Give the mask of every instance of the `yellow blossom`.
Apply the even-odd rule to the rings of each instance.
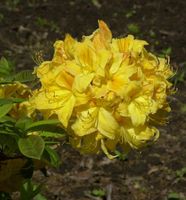
[[[28,86],[19,82],[13,82],[15,83],[1,84],[0,87],[0,98],[2,99],[21,98],[27,100],[31,95],[31,91]],[[25,101],[21,103],[16,103],[9,112],[9,114],[13,117],[17,119],[20,117],[28,115],[32,113],[33,111],[32,109],[31,111],[30,103],[26,101]]]
[[[102,150],[109,158],[114,158],[113,152],[118,145],[122,146],[126,152],[131,148],[139,149],[154,141],[158,138],[159,134],[158,130],[152,126],[152,121],[157,121],[158,117],[163,121],[162,114],[170,111],[167,101],[167,97],[171,92],[171,84],[168,80],[173,74],[167,59],[157,57],[144,48],[149,44],[145,41],[136,39],[131,35],[118,39],[112,38],[112,34],[109,28],[103,21],[98,21],[99,27],[92,35],[83,37],[82,41],[77,41],[67,34],[64,41],[60,40],[55,42],[54,47],[54,55],[51,61],[46,61],[36,68],[36,73],[41,83],[41,87],[33,92],[33,96],[29,101],[32,107],[42,112],[46,118],[55,117],[59,119],[69,135],[69,140],[73,147],[77,148],[81,153],[97,153]]]

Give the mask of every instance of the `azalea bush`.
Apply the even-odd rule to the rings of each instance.
[[[52,60],[44,61],[41,58],[39,64],[34,70],[33,75],[28,71],[23,71],[17,74],[13,73],[7,61],[3,58],[1,59],[0,70],[0,103],[1,107],[0,116],[0,127],[1,167],[5,163],[7,170],[0,177],[0,190],[5,190],[2,183],[15,178],[15,167],[13,170],[13,161],[15,161],[19,171],[21,171],[21,177],[28,178],[24,176],[25,168],[32,167],[31,173],[26,173],[30,179],[34,169],[40,169],[46,165],[58,167],[59,162],[55,149],[59,141],[63,140],[69,143],[80,152],[84,154],[98,153],[103,152],[110,159],[117,157],[117,149],[122,150],[125,154],[131,149],[140,149],[156,141],[159,136],[159,130],[156,128],[158,124],[165,124],[167,120],[167,113],[171,111],[166,97],[173,92],[173,87],[169,80],[173,75],[173,71],[170,66],[168,58],[160,58],[150,52],[145,48],[148,44],[147,41],[136,39],[131,34],[123,38],[113,38],[110,29],[103,21],[98,21],[99,28],[89,36],[83,36],[82,40],[78,41],[67,34],[64,40],[59,40],[54,43],[54,54]],[[9,158],[16,158],[10,161]]]

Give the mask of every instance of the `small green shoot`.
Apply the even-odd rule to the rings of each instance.
[[[175,76],[174,77],[174,81],[175,85],[180,82],[181,83],[182,81],[183,83],[185,79],[185,75],[186,75],[184,71],[182,72],[177,72]]]
[[[158,54],[159,57],[164,58],[166,57],[164,56],[169,56],[172,52],[172,48],[171,47],[167,47],[167,48],[162,49],[160,54]]]
[[[130,18],[136,14],[136,11],[134,10],[129,10],[125,15],[126,18]]]
[[[138,25],[133,23],[130,24],[129,23],[127,27],[129,32],[133,34],[139,34],[140,33],[140,29]]]
[[[6,6],[7,6],[9,10],[16,10],[18,5],[20,4],[20,0],[6,0]]]
[[[36,199],[34,200],[38,199],[37,200],[43,199],[41,200],[46,200],[46,198],[42,195],[40,193],[41,189],[41,185],[32,184],[34,183],[29,179],[27,182],[22,185],[20,192],[20,199],[23,200],[31,200]],[[39,198],[40,197],[42,198]]]
[[[44,18],[40,17],[37,17],[36,19],[36,23],[35,21],[36,25],[37,25],[42,27],[47,25],[48,24],[48,20]]]
[[[164,49],[163,48],[161,52],[165,55],[170,55],[172,52],[172,48],[170,47]]]
[[[98,197],[103,197],[107,194],[106,193],[103,189],[93,189],[91,192],[92,195]]]
[[[152,30],[150,30],[149,33],[150,37],[155,38],[156,37],[156,33]]]
[[[127,160],[127,154],[121,153],[120,151],[116,150],[114,151],[118,159],[123,161]]]
[[[175,192],[171,192],[170,194],[169,192],[167,199],[170,200],[181,200],[180,195],[179,194]]]
[[[60,32],[60,30],[58,26],[54,21],[50,21],[46,19],[41,17],[37,17],[36,20],[36,22],[35,22],[37,26],[41,27],[45,27],[50,29],[50,30],[55,32],[58,33]]]
[[[184,167],[181,169],[176,171],[176,173],[177,177],[182,178],[186,175],[186,167]]]
[[[171,82],[175,83],[173,84],[176,85],[179,83],[183,83],[186,79],[186,68],[185,67],[186,63],[184,61],[183,66],[183,67],[179,69],[171,79]]]

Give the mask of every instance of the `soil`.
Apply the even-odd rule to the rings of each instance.
[[[52,56],[52,45],[56,39],[64,39],[65,33],[69,33],[74,37],[79,38],[83,35],[90,35],[97,27],[97,20],[102,19],[108,24],[112,31],[114,37],[120,37],[126,35],[131,32],[139,38],[147,40],[150,44],[148,49],[159,54],[170,54],[171,60],[171,65],[179,72],[185,73],[186,63],[186,1],[182,0],[118,0],[114,1],[108,0],[1,0],[0,5],[0,56],[4,56],[10,60],[15,64],[17,70],[26,69],[31,69],[36,65],[33,58],[40,50],[45,60]],[[127,200],[155,200],[178,199],[182,200],[186,199],[186,164],[186,106],[185,102],[186,92],[186,82],[180,78],[176,86],[178,90],[176,94],[170,98],[172,109],[168,126],[160,127],[161,135],[157,143],[141,152],[131,152],[126,160],[109,160],[103,155],[88,156],[82,155],[66,145],[62,145],[59,150],[61,156],[62,164],[58,170],[53,169],[48,171],[48,176],[46,179],[40,172],[36,172],[34,180],[40,182],[45,183],[42,192],[49,200]],[[91,193],[95,189],[100,189],[105,191],[105,195],[97,197]],[[137,27],[137,30],[129,28],[131,25]]]

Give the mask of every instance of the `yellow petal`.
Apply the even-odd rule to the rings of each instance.
[[[108,138],[113,139],[115,138],[117,133],[118,133],[119,126],[116,120],[109,111],[105,110],[104,108],[100,108],[99,110],[98,121],[97,127],[100,133]]]
[[[141,53],[142,50],[144,46],[145,45],[149,44],[145,41],[141,40],[135,40],[134,37],[135,36],[129,35],[127,37],[115,40],[114,39],[114,43],[117,42],[117,44],[119,52],[127,53],[131,53],[130,52],[135,56],[137,54]]]
[[[102,39],[108,42],[110,42],[112,38],[112,34],[109,28],[105,22],[101,20],[98,20],[100,35],[100,39]]]
[[[69,61],[69,60],[65,62],[64,66],[64,70],[70,74],[70,75],[75,76],[81,73],[81,67],[78,65],[76,63],[73,59],[73,61]]]
[[[96,75],[104,77],[106,72],[107,72],[106,66],[110,60],[111,58],[111,53],[109,51],[105,50],[99,50],[97,53],[97,58],[93,60],[93,68],[96,74]]]
[[[119,104],[119,105],[117,110],[121,116],[128,117],[129,115],[128,108],[128,104],[126,103],[123,103]]]
[[[36,109],[41,110],[47,110],[59,108],[68,100],[70,95],[71,95],[71,92],[67,90],[54,90],[50,89],[52,90],[41,90],[37,92],[37,90],[33,96],[34,97],[30,99],[30,103],[35,106]]]
[[[149,112],[150,114],[150,103],[149,99],[141,96],[137,98],[129,104],[128,109],[129,114],[130,114],[133,125],[136,126],[143,125],[145,122],[147,116]]]
[[[133,47],[132,48],[132,52],[133,50],[135,54],[136,53],[140,54],[141,53],[143,48],[144,48],[145,45],[149,45],[148,44],[146,41],[142,40],[134,40]]]
[[[89,94],[84,93],[80,93],[76,91],[73,91],[73,93],[76,99],[76,104],[75,105],[76,107],[80,106],[84,104],[85,104],[89,103],[87,102],[90,101],[91,97]]]
[[[128,110],[131,117],[132,123],[135,125],[133,126],[138,126],[142,124],[144,124],[146,117],[145,113],[143,112],[142,108],[139,107],[139,106],[132,102],[128,107]]]
[[[69,126],[68,125],[68,122],[72,114],[73,109],[75,104],[75,98],[72,94],[67,101],[63,103],[62,107],[61,108],[56,110],[55,112],[58,116],[59,121],[61,121],[61,122],[64,126],[65,127]]]
[[[46,62],[42,62],[40,66],[36,68],[36,72],[38,77],[41,78],[42,76],[47,74],[52,66],[50,61],[44,61]]]
[[[103,98],[105,97],[108,91],[107,85],[101,85],[101,87],[92,87],[92,93],[93,95],[92,96],[98,99]]]
[[[96,107],[92,107],[94,108],[91,108],[85,111],[82,111],[78,117],[76,121],[72,126],[72,128],[74,131],[76,135],[81,136],[87,135],[96,131],[97,129],[96,130],[96,125],[98,113],[98,108]]]
[[[126,66],[122,64],[121,64],[120,68],[117,69],[117,70],[112,76],[111,80],[108,81],[108,88],[113,91],[117,93],[116,94],[123,97],[127,90],[128,85],[132,83],[130,80],[130,78],[135,72],[136,74],[136,69],[135,67],[131,65],[132,66]]]
[[[123,55],[120,53],[114,53],[113,58],[112,64],[110,68],[109,72],[112,74],[116,73],[120,67],[121,64],[123,60]]]
[[[71,59],[75,56],[74,55],[75,48],[74,48],[77,41],[74,39],[68,34],[67,34],[64,41],[64,48],[65,52],[69,59]]]
[[[129,35],[125,38],[119,39],[118,41],[118,45],[120,52],[126,52],[131,51],[133,42],[134,40],[134,36],[130,35]]]
[[[85,92],[85,91],[91,82],[94,76],[94,73],[82,73],[78,75],[77,75],[74,80],[73,85],[73,90],[76,90],[81,93]]]
[[[96,58],[96,54],[92,46],[91,47],[91,43],[87,41],[88,42],[81,43],[77,43],[76,48],[76,52],[75,59],[77,64],[81,66],[86,70],[87,70],[91,71],[93,66],[93,63]]]
[[[74,77],[70,74],[67,72],[63,70],[61,70],[61,71],[57,76],[55,79],[55,81],[58,85],[67,89],[71,90],[74,79]]]
[[[54,45],[55,50],[54,55],[52,61],[52,62],[61,64],[65,61],[66,57],[66,56],[64,48],[64,42],[61,40],[57,40]]]
[[[106,24],[101,20],[98,21],[99,27],[99,29],[94,33],[93,38],[93,42],[94,46],[96,49],[109,48],[109,44],[110,44],[112,38],[112,34],[110,30]]]

